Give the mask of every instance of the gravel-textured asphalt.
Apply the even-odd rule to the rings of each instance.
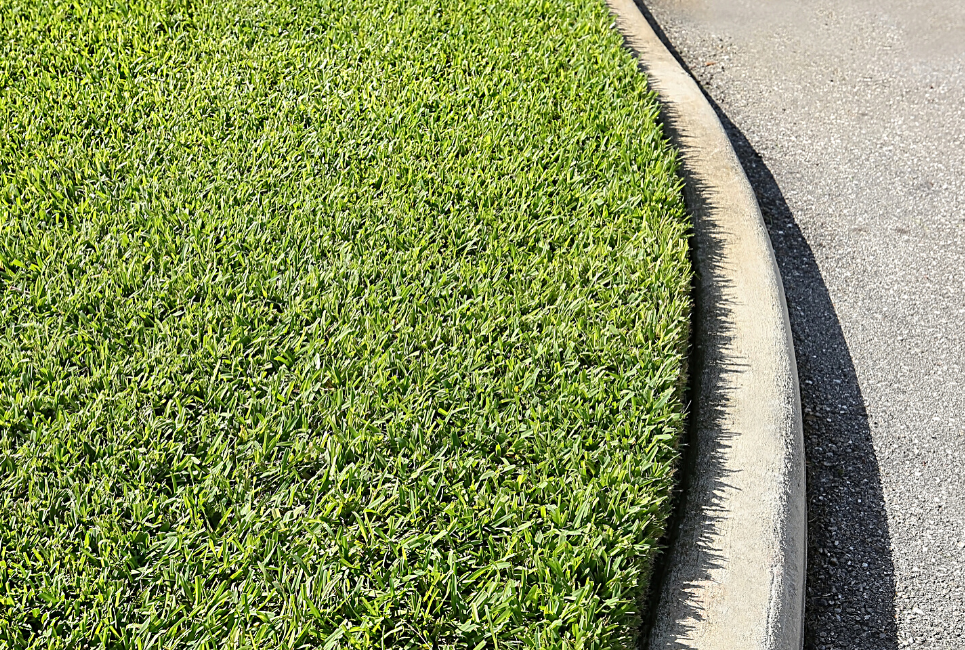
[[[965,648],[965,3],[961,0],[643,0],[642,8],[718,108],[761,203],[785,282],[802,385],[808,470],[809,542],[805,648],[813,649]]]

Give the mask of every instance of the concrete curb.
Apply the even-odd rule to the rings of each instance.
[[[680,151],[687,203],[694,219],[693,249],[696,274],[691,424],[686,485],[661,584],[657,588],[649,645],[652,650],[691,648],[703,650],[795,650],[802,649],[806,550],[806,514],[803,436],[796,364],[782,282],[756,198],[722,125],[697,84],[661,42],[633,0],[607,0],[619,30],[636,53],[662,103],[665,129]]]

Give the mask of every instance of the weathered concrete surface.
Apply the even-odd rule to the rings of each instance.
[[[878,650],[905,647],[933,650],[965,649],[965,2],[958,0],[643,0],[670,42],[724,114],[723,118],[761,204],[784,280],[801,379],[808,472],[809,541],[806,628],[807,648]]]
[[[697,275],[693,401],[689,480],[649,639],[651,649],[692,648],[711,650],[797,649],[801,646],[805,550],[805,523],[803,445],[796,369],[782,284],[756,198],[721,123],[697,86],[658,39],[632,0],[609,0],[619,28],[639,58],[663,104],[663,123],[681,151],[688,206],[695,220],[694,256]]]

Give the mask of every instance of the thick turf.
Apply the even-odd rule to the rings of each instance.
[[[0,645],[12,648],[610,648],[633,644],[639,596],[666,519],[682,414],[682,387],[690,307],[687,230],[675,160],[656,123],[657,106],[600,0],[347,0],[132,0],[7,0],[0,5],[0,601]]]

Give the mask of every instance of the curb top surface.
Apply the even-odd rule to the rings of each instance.
[[[804,501],[803,442],[795,360],[782,284],[756,198],[722,125],[696,83],[662,44],[642,14],[630,0],[610,0],[618,25],[661,99],[668,134],[680,150],[688,206],[694,216],[694,258],[699,279],[696,289],[694,386],[689,475],[674,546],[670,550],[650,640],[650,648],[749,649],[801,648],[803,641],[803,610],[806,519]]]

